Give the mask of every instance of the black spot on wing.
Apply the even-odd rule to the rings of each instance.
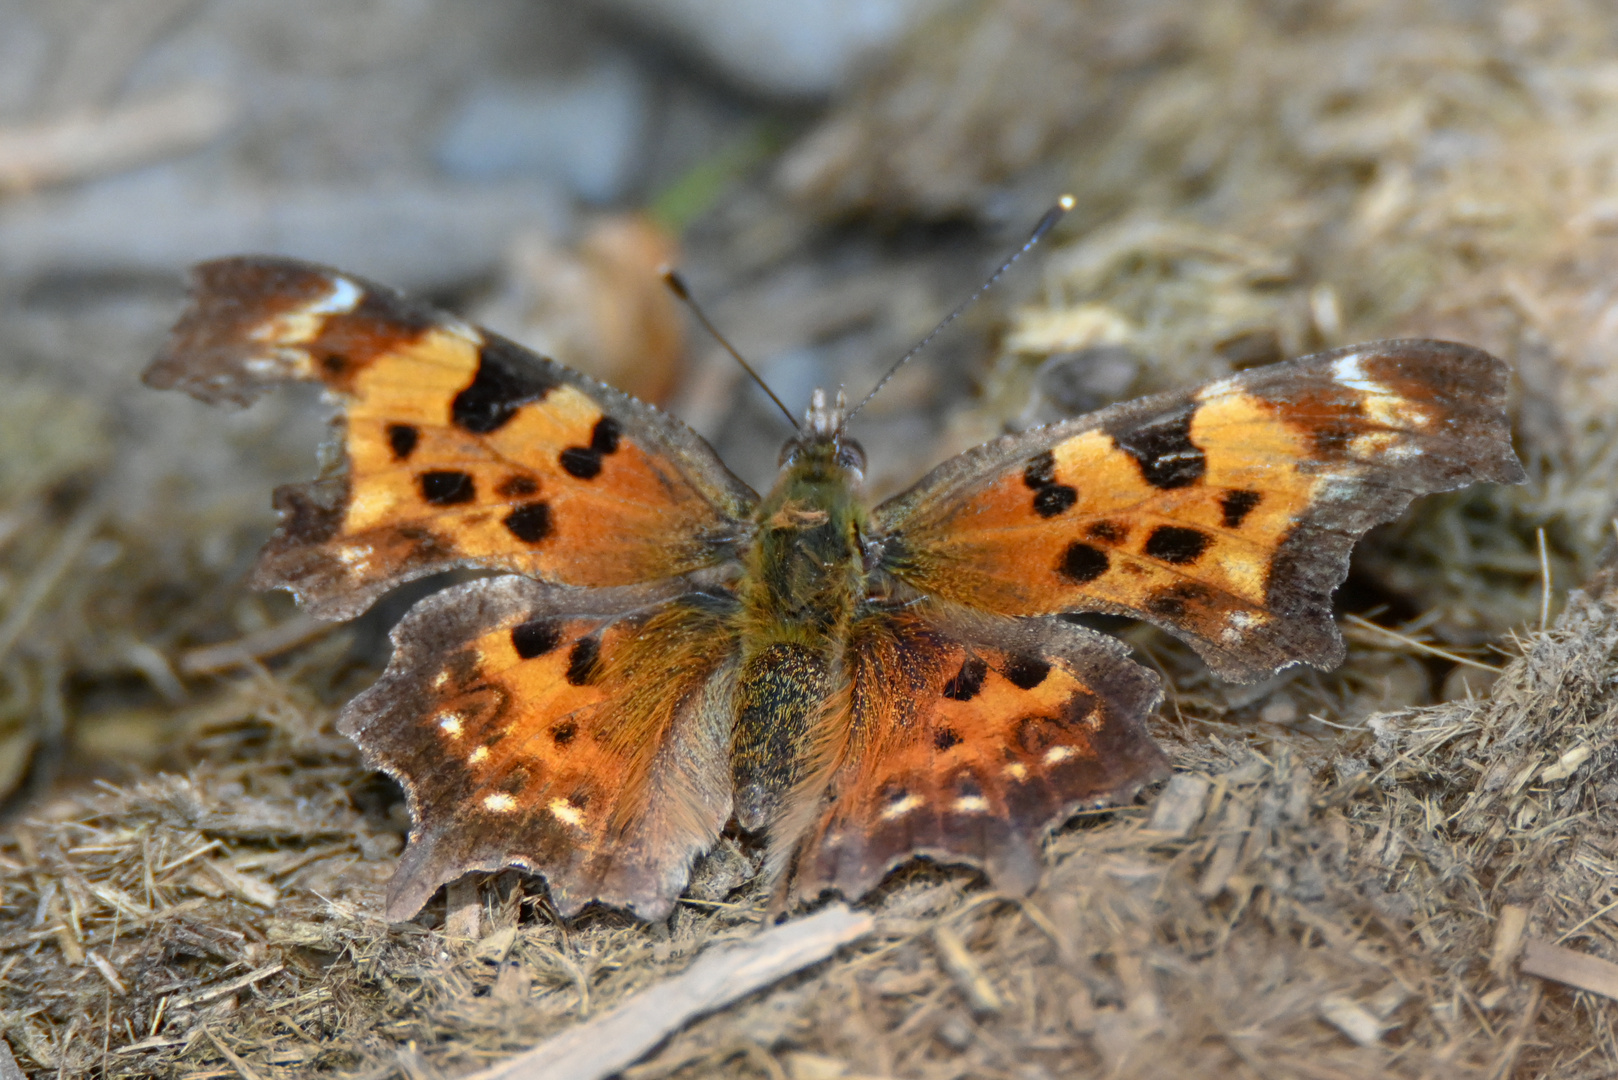
[[[1186,565],[1196,562],[1210,545],[1212,538],[1199,530],[1175,526],[1159,526],[1150,533],[1143,548],[1145,554],[1155,559],[1178,565]]]
[[[988,668],[987,663],[979,658],[968,658],[963,663],[959,671],[947,682],[942,691],[944,697],[958,701],[970,701],[980,693]]]
[[[593,427],[589,446],[569,446],[559,453],[559,465],[570,475],[578,479],[589,480],[600,474],[604,457],[615,453],[619,448],[622,428],[618,421],[608,416],[601,416]]]
[[[1010,656],[1002,673],[1013,685],[1024,690],[1030,690],[1042,684],[1047,677],[1051,668],[1050,664],[1042,659],[1030,656]]]
[[[1074,505],[1077,500],[1077,491],[1072,486],[1056,483],[1054,453],[1048,450],[1031,458],[1025,468],[1023,478],[1025,486],[1034,491],[1033,506],[1039,516],[1046,519],[1058,516]]]
[[[472,476],[464,472],[444,470],[421,473],[418,479],[422,496],[425,501],[436,506],[447,506],[471,502],[477,496]]]
[[[936,750],[940,752],[947,751],[962,741],[959,735],[950,728],[939,728],[934,733],[933,741]]]
[[[419,443],[419,432],[416,427],[406,424],[390,424],[387,429],[388,440],[395,461],[406,461]]]
[[[554,726],[550,732],[554,744],[560,747],[565,747],[571,743],[577,734],[577,725],[571,721],[564,721]],[[582,809],[585,804],[576,795],[571,801]]]
[[[1227,490],[1220,497],[1223,526],[1229,529],[1239,529],[1247,515],[1261,503],[1263,497],[1261,492],[1249,490]]]
[[[525,543],[534,544],[542,541],[552,534],[552,525],[550,507],[544,502],[534,502],[519,506],[506,515],[503,522],[512,535]]]
[[[579,639],[573,646],[570,652],[568,668],[565,677],[568,683],[575,686],[588,685],[599,673],[599,640],[592,636]]]
[[[1058,516],[1074,505],[1077,500],[1077,492],[1073,487],[1065,485],[1051,485],[1040,490],[1034,495],[1033,502],[1034,509],[1039,516],[1046,519]]]
[[[1085,543],[1076,541],[1069,544],[1058,567],[1058,572],[1064,577],[1075,583],[1082,584],[1095,580],[1107,572],[1110,564],[1108,556],[1104,551]]]
[[[1192,443],[1189,431],[1198,406],[1187,404],[1175,412],[1138,427],[1108,432],[1117,447],[1134,458],[1146,482],[1156,488],[1167,490],[1187,486],[1200,480],[1206,472],[1206,457],[1203,451]]]
[[[575,478],[583,480],[594,479],[602,470],[602,456],[600,452],[588,447],[566,447],[560,452],[558,460],[562,469]]]
[[[1029,459],[1024,471],[1023,479],[1026,486],[1036,492],[1055,483],[1055,464],[1053,451],[1047,450]]]
[[[454,398],[451,415],[453,422],[464,430],[477,434],[488,434],[504,426],[523,405],[542,399],[559,384],[537,367],[531,354],[506,339],[489,334],[480,350],[478,370],[472,382]]]
[[[554,621],[545,619],[535,619],[518,625],[511,630],[512,645],[520,658],[527,660],[546,654],[555,649],[561,640],[561,629]]]
[[[614,418],[604,415],[597,421],[592,430],[590,449],[602,455],[610,455],[618,450],[621,433],[621,425]]]

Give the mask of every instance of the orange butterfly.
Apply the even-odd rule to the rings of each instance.
[[[1344,653],[1329,607],[1356,538],[1424,493],[1523,478],[1504,415],[1505,365],[1473,347],[1429,341],[1386,341],[1323,353],[996,440],[944,463],[907,492],[871,509],[860,498],[864,453],[844,432],[844,409],[817,393],[764,498],[733,477],[703,439],[653,407],[390,290],[322,267],[280,258],[234,258],[197,267],[192,302],[145,380],[214,402],[248,403],[274,382],[320,381],[344,406],[333,462],[316,481],[277,492],[282,524],[263,552],[253,583],[292,590],[316,616],[348,619],[401,582],[460,566],[500,572],[429,596],[399,623],[386,673],[344,710],[339,726],[406,789],[415,826],[387,896],[390,917],[412,917],[443,882],[512,865],[542,874],[563,917],[594,901],[658,919],[683,891],[691,865],[731,821],[764,841],[786,903],[834,889],[854,898],[915,855],[981,866],[1001,889],[1026,892],[1038,879],[1040,839],[1080,808],[1117,804],[1169,771],[1144,725],[1161,689],[1121,643],[1061,617],[1089,610],[1144,618],[1189,642],[1221,676],[1245,682],[1298,662],[1330,668]]]

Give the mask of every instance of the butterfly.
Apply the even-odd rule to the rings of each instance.
[[[414,826],[386,897],[389,917],[410,919],[446,881],[515,866],[544,876],[555,911],[567,918],[594,901],[654,920],[670,912],[696,859],[731,825],[761,840],[780,903],[812,900],[830,889],[857,898],[914,856],[980,867],[999,889],[1025,893],[1038,882],[1042,838],[1081,809],[1125,803],[1170,768],[1145,726],[1162,689],[1120,641],[1073,621],[1074,612],[1103,612],[1143,619],[1188,642],[1220,677],[1249,682],[1296,663],[1329,669],[1344,657],[1330,605],[1356,539],[1424,493],[1523,480],[1504,411],[1506,365],[1475,347],[1425,340],[1382,341],[1321,353],[1001,438],[946,461],[907,491],[872,508],[862,497],[863,450],[845,431],[845,405],[817,391],[762,498],[737,479],[702,438],[656,408],[392,290],[328,268],[283,258],[244,257],[197,266],[190,303],[144,380],[216,403],[247,404],[277,382],[320,382],[341,407],[321,475],[275,493],[281,519],[252,576],[256,587],[289,589],[314,616],[347,620],[403,582],[459,567],[493,573],[428,595],[397,624],[385,673],[342,711],[338,727],[405,790]]]

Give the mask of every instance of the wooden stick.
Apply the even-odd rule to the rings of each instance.
[[[601,1080],[624,1069],[694,1018],[713,1011],[831,956],[839,949],[872,931],[874,918],[837,903],[807,918],[769,929],[742,944],[707,951],[683,973],[641,991],[606,1012],[572,1028],[499,1065],[473,1074],[463,1080]]]

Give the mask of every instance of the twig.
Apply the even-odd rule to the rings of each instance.
[[[1544,528],[1540,527],[1536,531],[1538,555],[1540,566],[1542,591],[1539,620],[1539,629],[1542,634],[1547,630],[1550,609],[1552,581]]]
[[[247,1062],[232,1051],[209,1029],[205,1029],[206,1035],[220,1053],[244,1080],[261,1080],[258,1075]]]
[[[852,912],[844,905],[834,905],[807,918],[771,929],[738,946],[707,951],[685,972],[628,998],[624,1002],[500,1065],[473,1074],[464,1080],[597,1080],[618,1073],[692,1019],[722,1007],[795,972],[826,959],[842,947],[871,932],[876,922],[869,914]]]
[[[0,190],[21,190],[108,173],[156,159],[173,156],[203,146],[224,132],[239,114],[238,104],[217,88],[197,86],[98,111],[79,111],[30,126],[0,129]]]
[[[172,1009],[185,1008],[210,1001],[246,987],[284,970],[284,965],[276,963],[258,969],[228,982],[178,997],[172,1001]]]
[[[274,656],[334,628],[335,624],[301,613],[285,621],[228,642],[191,649],[181,655],[178,666],[181,673],[188,676],[217,672]]]
[[[1359,628],[1373,631],[1420,651],[1445,659],[1455,663],[1498,674],[1504,671],[1502,667],[1486,664],[1420,641],[1407,635],[1386,627],[1381,626],[1353,614],[1346,614],[1344,620]]]

